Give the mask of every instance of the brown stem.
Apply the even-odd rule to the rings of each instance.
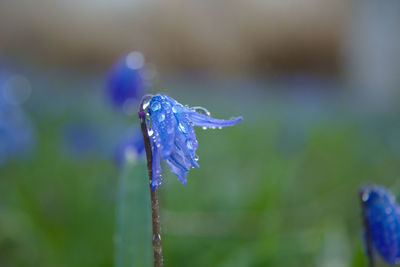
[[[366,217],[365,208],[365,203],[363,199],[363,189],[360,193],[360,200],[362,212],[363,223],[365,231],[365,236],[366,252],[368,259],[368,265],[369,267],[373,267],[375,266],[375,262],[373,253],[373,249],[372,245],[370,229],[368,221]]]
[[[151,185],[152,177],[152,152],[146,124],[146,114],[143,108],[144,100],[150,96],[148,94],[142,98],[140,105],[138,114],[139,116],[143,138],[145,147],[147,162],[147,167],[149,175],[150,185],[151,198],[152,212],[152,220],[153,240],[152,240],[154,256],[154,267],[159,267],[163,266],[162,250],[161,233],[160,221],[159,204],[158,194],[157,189],[152,190]]]

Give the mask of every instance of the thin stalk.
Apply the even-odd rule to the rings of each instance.
[[[366,217],[365,208],[365,203],[363,200],[363,194],[364,193],[360,192],[360,200],[362,212],[363,223],[365,231],[365,236],[366,252],[368,259],[368,266],[370,267],[374,267],[375,265],[375,261],[373,253],[373,249],[372,245],[370,229],[368,221]]]
[[[154,267],[159,267],[163,266],[162,250],[161,233],[160,218],[159,205],[159,201],[157,189],[152,190],[151,186],[151,182],[153,177],[152,172],[152,152],[146,124],[146,114],[143,108],[144,101],[150,96],[146,94],[142,99],[140,105],[138,115],[140,120],[141,128],[142,133],[145,147],[147,162],[147,166],[149,177],[150,183],[149,183],[151,195],[152,216],[152,220],[153,240],[152,240],[154,256]]]

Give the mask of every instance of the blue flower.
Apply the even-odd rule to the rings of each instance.
[[[369,233],[369,237],[373,246],[379,253],[386,262],[393,265],[399,263],[400,255],[400,210],[395,198],[392,193],[383,186],[373,185],[366,185],[361,188],[361,197],[367,226],[366,233]]]
[[[152,97],[150,101],[147,109],[150,119],[148,127],[153,158],[152,159],[153,166],[152,189],[154,190],[162,184],[161,171],[161,157],[165,160],[170,169],[178,178],[184,184],[186,184],[186,177],[191,167],[198,168],[199,166],[197,162],[198,158],[195,152],[198,146],[198,144],[193,126],[200,126],[204,128],[221,128],[227,126],[231,126],[242,120],[242,117],[229,120],[223,120],[212,118],[207,110],[200,108],[190,108],[179,103],[167,95],[158,94]],[[202,110],[204,114],[195,111]]]
[[[145,64],[143,55],[140,52],[134,51],[125,55],[116,62],[110,69],[107,76],[107,93],[115,107],[121,108],[127,104],[129,105],[132,100],[137,100],[144,92],[146,87],[144,74],[145,70]]]

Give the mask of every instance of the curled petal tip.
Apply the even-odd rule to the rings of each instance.
[[[153,179],[152,183],[151,184],[151,189],[154,191],[160,186],[164,183],[163,182],[161,179]]]
[[[243,118],[244,117],[241,116],[237,117],[229,120],[233,122],[235,123],[233,124],[235,124],[243,120]]]
[[[191,162],[193,167],[195,168],[199,168],[201,166],[197,163],[198,162],[194,160],[194,161]]]
[[[228,120],[218,119],[213,118],[213,117],[202,114],[196,112],[192,112],[188,114],[190,121],[196,126],[204,127],[209,128],[218,128],[223,127],[232,126],[239,122],[243,119],[241,116],[233,119]]]

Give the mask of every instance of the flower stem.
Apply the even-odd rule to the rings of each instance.
[[[371,236],[370,229],[367,218],[366,219],[365,208],[365,203],[363,200],[363,194],[361,191],[360,196],[360,200],[362,212],[363,223],[365,231],[365,240],[366,248],[365,246],[367,256],[368,258],[368,265],[369,267],[373,267],[375,266],[375,262],[373,253],[373,249],[371,240]]]
[[[146,94],[142,99],[140,105],[138,114],[139,116],[146,154],[148,174],[149,174],[150,183],[149,183],[151,195],[152,219],[153,241],[152,239],[154,258],[154,267],[159,267],[163,266],[162,250],[161,233],[160,219],[159,206],[159,201],[157,189],[152,190],[151,185],[152,177],[152,152],[146,124],[146,114],[143,108],[144,101],[150,96]]]

